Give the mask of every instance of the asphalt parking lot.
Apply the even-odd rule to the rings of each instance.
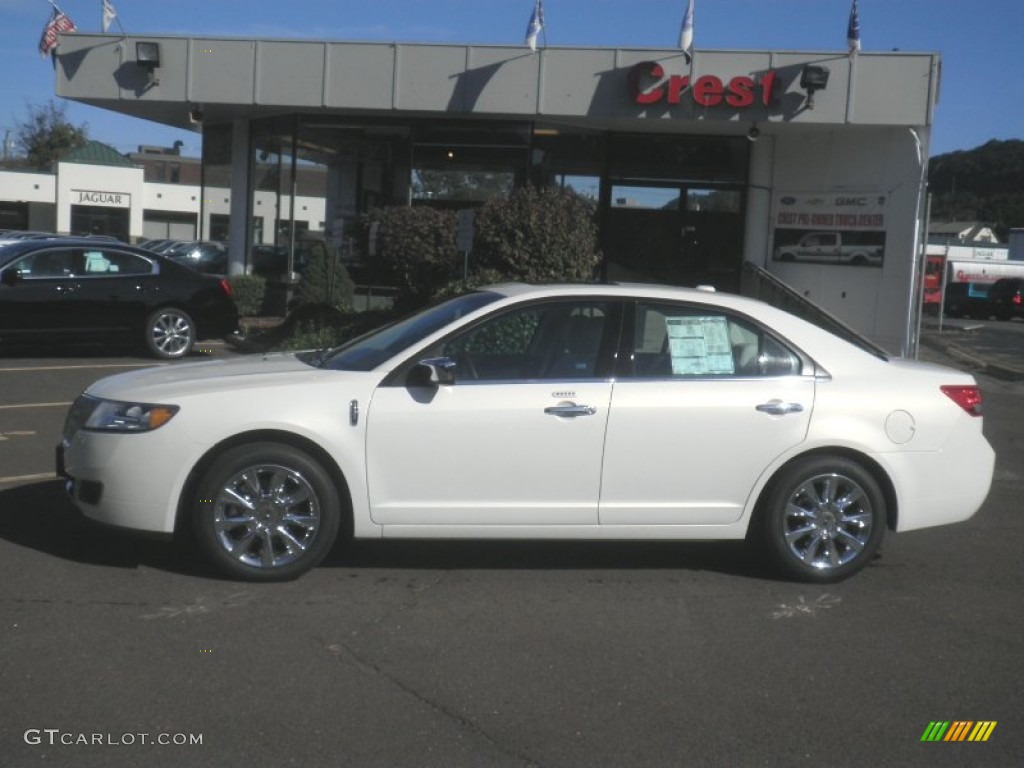
[[[986,407],[985,431],[999,454],[994,488],[980,513],[964,524],[888,537],[880,559],[849,582],[820,588],[769,579],[735,544],[365,542],[334,552],[323,565],[294,583],[267,585],[238,584],[213,578],[188,547],[93,529],[77,519],[52,473],[52,454],[68,403],[93,379],[154,361],[88,349],[63,356],[0,357],[0,765],[17,766],[456,766],[1018,766],[1024,764],[1024,710],[1019,689],[1024,629],[1021,607],[1024,383],[980,376]],[[995,721],[987,742],[921,742],[933,721]],[[194,359],[235,355],[224,347],[206,346]],[[921,356],[947,360],[930,347]]]

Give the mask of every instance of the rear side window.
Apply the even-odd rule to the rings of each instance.
[[[734,316],[712,307],[690,307],[640,303],[635,310],[632,357],[633,376],[639,378],[749,377],[797,375],[803,370],[801,357],[765,330],[745,319]]]
[[[84,273],[88,275],[129,275],[148,274],[152,272],[153,266],[150,261],[136,254],[111,250],[98,249],[84,251]]]

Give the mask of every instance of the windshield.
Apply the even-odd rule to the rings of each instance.
[[[452,299],[356,339],[328,352],[320,364],[323,368],[351,371],[369,371],[445,326],[484,306],[502,298],[501,294],[481,290]]]

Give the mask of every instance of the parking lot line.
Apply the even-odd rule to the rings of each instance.
[[[28,372],[51,371],[83,369],[122,368],[137,368],[154,367],[160,365],[166,365],[166,363],[128,363],[112,364],[88,364],[66,365],[46,366],[20,367],[8,367],[0,368],[0,372]]]

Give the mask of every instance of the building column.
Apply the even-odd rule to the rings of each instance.
[[[772,225],[771,218],[771,194],[773,183],[773,172],[774,138],[762,134],[758,141],[752,142],[750,149],[746,203],[744,261],[750,262],[762,268],[767,268],[769,259],[769,250]]]
[[[246,265],[249,243],[250,217],[252,194],[251,187],[250,124],[247,119],[239,119],[232,122],[231,167],[231,191],[229,233],[228,275],[244,274]]]

